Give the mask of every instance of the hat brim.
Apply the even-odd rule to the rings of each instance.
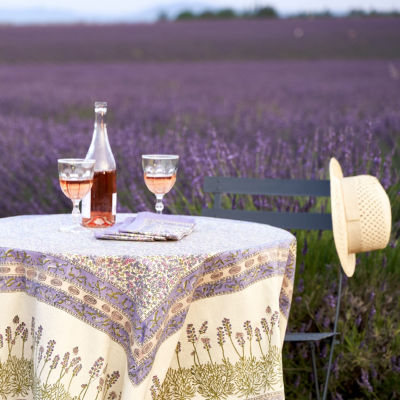
[[[353,276],[355,270],[356,258],[355,254],[349,253],[348,250],[348,235],[346,223],[346,217],[345,213],[343,192],[342,185],[343,174],[340,165],[336,159],[332,158],[330,162],[329,170],[330,174],[331,207],[333,232],[335,245],[340,262],[344,272],[349,277]]]

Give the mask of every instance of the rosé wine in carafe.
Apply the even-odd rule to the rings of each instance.
[[[107,102],[95,102],[95,120],[93,136],[86,158],[96,160],[94,170],[93,185],[90,192],[86,195],[82,202],[82,225],[88,227],[101,228],[110,226],[115,223],[117,198],[116,183],[116,163],[109,143],[105,118],[107,110]]]

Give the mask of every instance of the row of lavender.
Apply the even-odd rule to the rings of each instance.
[[[381,18],[293,18],[278,20],[264,20],[196,21],[149,24],[103,25],[70,25],[0,27],[0,63],[93,62],[137,61],[182,61],[272,59],[372,59],[376,58],[393,59],[400,57],[398,42],[400,34],[399,18]]]
[[[378,398],[400,398],[400,340],[392,337],[399,328],[400,305],[393,300],[400,296],[398,285],[400,256],[397,250],[399,223],[400,66],[398,61],[320,61],[262,62],[250,61],[238,63],[230,62],[142,64],[114,64],[22,65],[0,67],[0,147],[1,151],[0,216],[20,214],[66,212],[71,206],[59,189],[56,161],[58,157],[80,157],[85,155],[90,142],[93,126],[93,104],[95,100],[108,100],[110,112],[108,127],[111,145],[117,161],[119,211],[152,209],[153,197],[144,187],[139,154],[158,152],[178,153],[182,158],[176,188],[165,198],[170,212],[197,213],[209,199],[202,194],[202,182],[205,175],[222,175],[268,177],[327,178],[329,157],[337,156],[347,174],[370,173],[377,176],[390,192],[394,211],[394,234],[388,250],[361,258],[355,278],[345,282],[343,312],[341,318],[342,344],[336,357],[331,388],[335,398]],[[310,235],[299,236],[299,263],[290,328],[298,330],[329,329],[336,290],[334,279],[337,262],[331,235],[315,238]],[[286,347],[286,372],[288,398],[306,398],[313,386],[307,375],[310,371],[309,353],[302,347]],[[317,349],[322,360],[326,357],[328,348],[322,343]],[[271,205],[256,198],[251,208]],[[286,206],[278,201],[277,208]]]
[[[27,213],[46,213],[66,210],[68,203],[59,191],[55,161],[59,157],[84,156],[91,140],[94,100],[108,100],[110,112],[108,127],[111,145],[118,165],[119,210],[142,210],[149,207],[150,197],[144,188],[140,159],[142,153],[167,152],[180,154],[181,162],[176,191],[167,197],[167,201],[184,212],[198,210],[205,200],[202,194],[203,176],[216,174],[267,177],[327,178],[329,157],[335,156],[342,162],[346,174],[369,172],[378,176],[386,188],[399,180],[395,156],[398,152],[400,130],[399,97],[400,81],[391,74],[392,69],[400,69],[400,64],[393,62],[268,62],[185,64],[141,64],[46,66],[0,66],[0,142],[2,150],[0,216]]]

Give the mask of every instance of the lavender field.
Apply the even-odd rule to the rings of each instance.
[[[370,173],[377,176],[389,193],[393,209],[393,235],[388,250],[360,256],[355,278],[345,282],[340,331],[344,333],[338,348],[331,385],[332,399],[400,399],[400,312],[399,299],[400,167],[400,20],[392,19],[293,20],[268,22],[252,21],[175,23],[140,26],[82,27],[0,27],[0,123],[1,179],[0,216],[67,212],[70,205],[59,189],[56,160],[61,157],[84,157],[90,143],[93,126],[93,105],[95,100],[109,101],[108,133],[117,164],[119,211],[138,211],[152,209],[153,199],[144,187],[139,154],[164,152],[180,154],[181,161],[176,188],[165,198],[169,212],[197,214],[211,200],[202,193],[203,177],[209,175],[296,178],[328,178],[328,165],[331,155],[338,158],[346,174]],[[298,232],[299,253],[295,295],[289,328],[303,331],[329,328],[336,296],[334,280],[338,264],[330,232],[319,236]],[[305,346],[287,346],[285,375],[287,399],[309,399],[312,388],[310,356]],[[290,204],[255,197],[250,203],[245,199],[225,199],[225,206],[259,208],[267,207],[307,209],[318,206],[311,202]],[[328,348],[323,343],[317,348],[321,359],[326,357]],[[293,32],[299,27],[304,34],[299,39]]]

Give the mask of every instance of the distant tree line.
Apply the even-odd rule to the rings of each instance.
[[[231,8],[225,8],[217,10],[206,10],[196,13],[192,11],[188,10],[184,10],[176,16],[175,20],[190,20],[197,19],[195,20],[210,19],[224,19],[247,18],[278,18],[279,16],[277,12],[274,8],[269,6],[257,8],[251,11],[238,12]]]
[[[188,9],[180,11],[175,17],[171,17],[165,12],[161,12],[158,19],[161,21],[172,20],[180,21],[191,20],[233,19],[248,18],[268,19],[283,18],[277,11],[276,9],[270,6],[265,6],[252,9],[251,10],[240,12],[231,8],[215,9],[211,10],[211,9],[195,12]],[[340,14],[342,15],[333,14],[330,10],[319,12],[307,12],[294,14],[286,17],[287,18],[323,18],[346,17],[400,17],[400,11],[393,11],[385,12],[377,11],[351,10],[346,15]]]

